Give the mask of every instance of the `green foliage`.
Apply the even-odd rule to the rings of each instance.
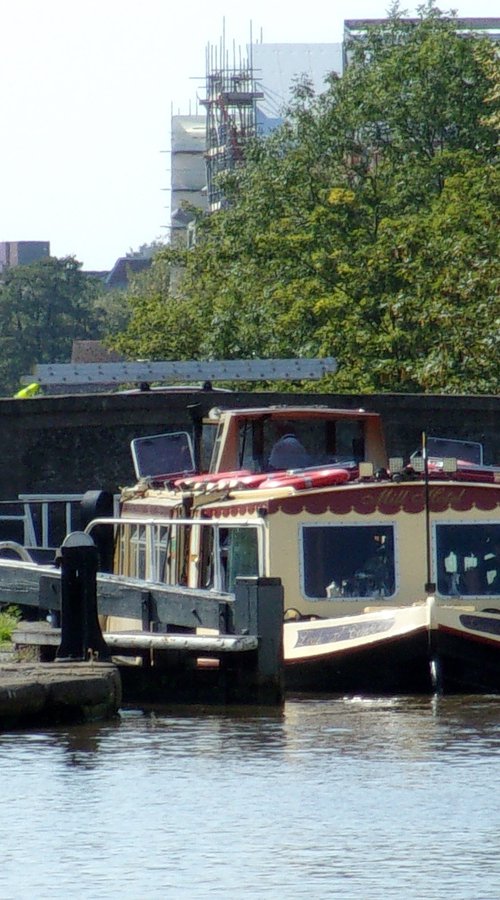
[[[324,92],[316,97],[307,81],[298,84],[283,125],[266,138],[248,145],[245,164],[220,179],[229,207],[209,217],[198,216],[196,248],[186,251],[163,249],[131,299],[132,321],[115,345],[128,354],[153,358],[204,358],[336,356],[340,371],[322,382],[322,389],[359,391],[496,392],[500,385],[499,357],[498,170],[499,61],[489,39],[459,37],[454,20],[430,6],[420,10],[417,25],[399,18],[397,9],[386,26],[375,27],[349,48],[350,63],[342,79],[332,75]]]
[[[170,303],[175,291],[176,278],[179,274],[177,253],[168,248],[158,252],[154,258],[150,269],[135,277],[127,294],[127,299],[131,312],[127,330],[109,339],[114,348],[131,358],[164,359],[181,359],[198,358],[199,348],[206,326],[202,308],[193,304],[190,299],[182,294]]]
[[[0,608],[0,645],[11,641],[12,634],[16,627],[21,617],[19,609],[14,606],[8,606],[6,607]]]
[[[99,283],[80,272],[81,264],[71,257],[60,259],[51,257],[28,265],[18,266],[7,270],[0,285],[0,390],[4,395],[18,390],[20,377],[31,372],[35,364],[70,361],[73,339],[98,338],[103,318],[96,305],[96,299],[99,293]]]
[[[319,305],[323,320],[319,352],[334,349],[343,364],[334,383],[340,389],[353,389],[356,382],[362,390],[382,390],[445,392],[496,392],[500,382],[499,355],[500,326],[498,246],[500,174],[495,164],[485,164],[448,178],[441,193],[427,209],[381,220],[376,241],[354,251],[351,272],[342,289],[323,299]]]
[[[94,313],[99,323],[99,332],[103,339],[105,345],[111,337],[124,331],[127,327],[129,323],[131,315],[131,309],[127,293],[122,289],[116,289],[109,290],[104,288],[97,293],[92,305],[93,305]]]

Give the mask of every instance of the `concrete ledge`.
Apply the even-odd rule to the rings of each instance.
[[[0,665],[0,730],[13,727],[28,726],[35,724],[55,724],[65,722],[78,722],[111,718],[117,714],[121,701],[121,680],[117,667],[109,663],[87,662],[55,662],[51,663],[16,663]]]
[[[46,647],[49,646],[57,649],[61,642],[61,632],[60,628],[53,628],[48,622],[44,621],[27,622],[21,621],[15,629],[12,635],[12,643],[16,649],[20,646]]]

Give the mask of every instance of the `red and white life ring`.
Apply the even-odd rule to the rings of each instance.
[[[268,473],[258,473],[247,470],[236,470],[225,472],[207,473],[179,478],[173,482],[175,487],[182,490],[201,490],[208,491],[248,489],[254,489],[260,486],[260,484],[268,478]]]
[[[348,470],[336,467],[328,467],[324,468],[279,472],[275,473],[260,484],[261,489],[285,487],[288,486],[300,490],[311,488],[316,488],[326,486],[344,484],[350,480],[350,475]]]
[[[263,472],[254,472],[242,476],[237,479],[239,487],[244,487],[250,489],[259,487],[269,476],[269,473]]]
[[[213,483],[221,481],[238,480],[244,477],[252,476],[254,473],[247,469],[226,472],[208,473],[199,474],[180,477],[174,480],[174,486],[178,488],[187,489],[193,489],[198,485],[202,486],[208,483]]]

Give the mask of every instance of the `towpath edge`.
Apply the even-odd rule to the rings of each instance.
[[[61,662],[55,663],[13,663],[0,665],[0,731],[12,728],[102,720],[114,717],[118,712],[122,698],[121,678],[117,667],[111,663],[93,662]]]

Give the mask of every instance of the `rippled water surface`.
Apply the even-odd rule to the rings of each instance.
[[[266,898],[344,898],[419,900],[497,900],[500,896],[500,697],[362,699],[290,699],[279,712],[260,710],[125,710],[117,721],[98,726],[0,734],[0,900],[60,898]]]

